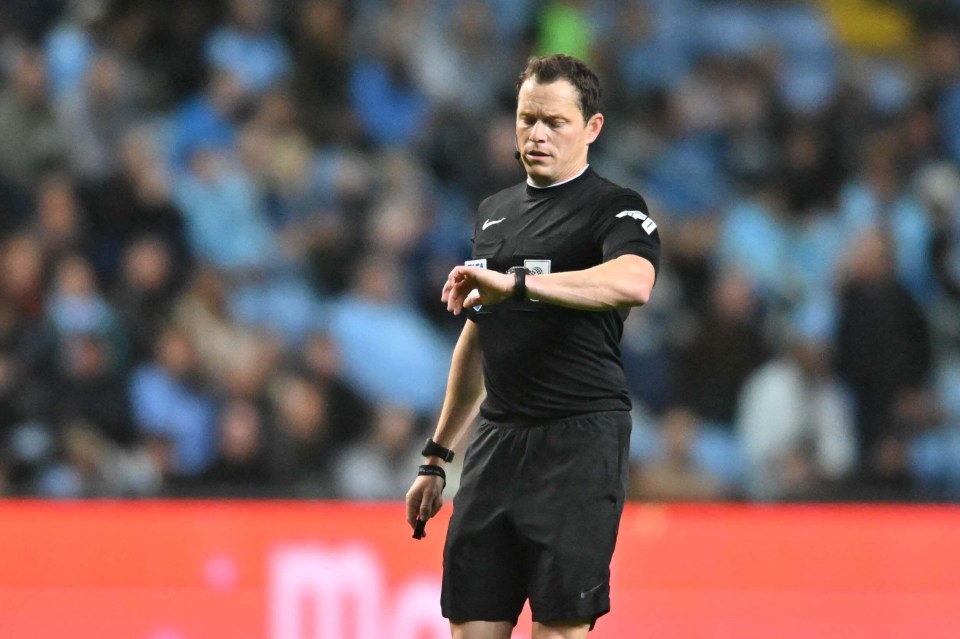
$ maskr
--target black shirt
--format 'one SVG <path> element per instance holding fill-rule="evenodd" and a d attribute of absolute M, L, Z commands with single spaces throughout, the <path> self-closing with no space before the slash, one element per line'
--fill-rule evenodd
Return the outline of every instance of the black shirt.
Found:
<path fill-rule="evenodd" d="M 509 300 L 500 304 L 471 309 L 468 316 L 478 324 L 487 396 L 479 411 L 485 419 L 503 422 L 539 422 L 592 412 L 631 409 L 618 346 L 624 321 L 630 310 L 582 311 L 539 302 Z M 480 204 L 474 231 L 471 264 L 504 272 L 512 266 L 526 266 L 536 273 L 552 273 L 587 269 L 626 254 L 642 256 L 658 268 L 660 243 L 655 223 L 647 217 L 648 208 L 639 193 L 613 184 L 590 169 L 568 182 L 542 189 L 523 183 L 497 193 Z"/>

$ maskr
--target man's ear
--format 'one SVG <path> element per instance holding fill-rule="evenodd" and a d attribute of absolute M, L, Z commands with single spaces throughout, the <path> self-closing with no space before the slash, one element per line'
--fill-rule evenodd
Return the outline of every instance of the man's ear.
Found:
<path fill-rule="evenodd" d="M 604 122 L 604 116 L 600 113 L 596 113 L 589 118 L 586 124 L 587 134 L 587 143 L 588 145 L 594 142 L 599 135 Z"/>

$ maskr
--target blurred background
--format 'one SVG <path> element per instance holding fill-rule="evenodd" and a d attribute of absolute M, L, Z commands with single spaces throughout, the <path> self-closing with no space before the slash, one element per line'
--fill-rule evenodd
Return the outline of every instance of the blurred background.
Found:
<path fill-rule="evenodd" d="M 513 156 L 515 79 L 531 54 L 565 52 L 587 59 L 602 77 L 606 125 L 589 158 L 601 175 L 642 192 L 661 231 L 664 260 L 651 304 L 631 314 L 621 344 L 635 409 L 630 496 L 647 501 L 957 501 L 960 493 L 960 3 L 955 0 L 641 0 L 221 0 L 3 0 L 0 17 L 0 495 L 60 498 L 187 496 L 397 499 L 405 494 L 442 400 L 450 354 L 464 319 L 448 315 L 438 299 L 448 269 L 468 258 L 474 209 L 485 196 L 524 178 Z"/>

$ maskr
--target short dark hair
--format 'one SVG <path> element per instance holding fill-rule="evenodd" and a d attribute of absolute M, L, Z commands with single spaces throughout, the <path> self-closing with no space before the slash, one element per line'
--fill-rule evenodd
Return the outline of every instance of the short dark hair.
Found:
<path fill-rule="evenodd" d="M 565 80 L 571 83 L 579 94 L 579 106 L 585 121 L 599 111 L 602 92 L 599 80 L 595 73 L 581 60 L 565 54 L 553 54 L 548 56 L 536 56 L 529 58 L 527 65 L 519 77 L 517 85 L 517 95 L 525 81 L 532 78 L 538 83 L 551 83 L 558 80 Z"/>

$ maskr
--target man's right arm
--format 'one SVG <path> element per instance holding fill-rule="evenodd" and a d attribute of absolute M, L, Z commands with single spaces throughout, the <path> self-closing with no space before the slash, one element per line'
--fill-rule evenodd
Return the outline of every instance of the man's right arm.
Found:
<path fill-rule="evenodd" d="M 480 404 L 485 395 L 482 373 L 482 359 L 480 350 L 478 328 L 474 321 L 468 320 L 465 324 L 453 353 L 444 402 L 433 440 L 443 448 L 453 449 L 475 417 Z M 413 527 L 418 516 L 424 521 L 435 515 L 442 505 L 442 480 L 434 476 L 418 476 L 406 496 L 408 522 Z M 424 463 L 445 467 L 445 461 L 437 457 L 428 457 Z"/>

